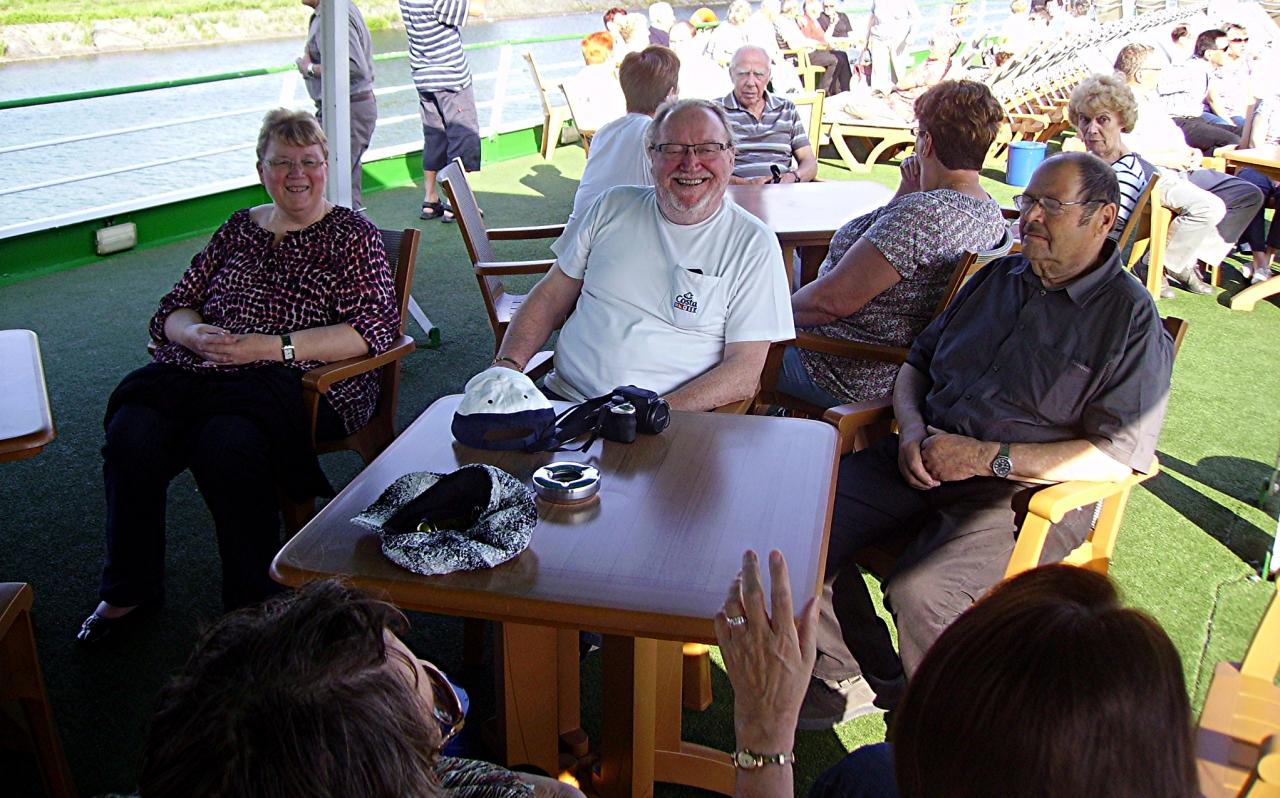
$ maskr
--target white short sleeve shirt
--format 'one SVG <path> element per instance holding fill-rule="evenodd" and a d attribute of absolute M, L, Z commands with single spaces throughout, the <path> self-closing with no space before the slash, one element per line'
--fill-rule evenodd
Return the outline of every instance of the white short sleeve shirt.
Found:
<path fill-rule="evenodd" d="M 777 237 L 755 217 L 726 198 L 712 217 L 696 225 L 676 225 L 661 215 L 653 188 L 620 187 L 607 190 L 580 216 L 573 220 L 552 247 L 562 273 L 584 282 L 577 305 L 562 328 L 556 348 L 555 370 L 547 379 L 547 388 L 576 402 L 600 395 L 627 383 L 666 395 L 722 362 L 725 343 L 785 340 L 794 337 L 789 289 Z"/>

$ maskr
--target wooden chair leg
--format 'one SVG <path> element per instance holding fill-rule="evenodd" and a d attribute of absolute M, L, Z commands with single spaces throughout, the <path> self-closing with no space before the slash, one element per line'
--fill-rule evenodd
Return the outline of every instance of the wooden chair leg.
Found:
<path fill-rule="evenodd" d="M 682 650 L 683 656 L 682 705 L 685 709 L 696 711 L 705 711 L 713 702 L 709 650 L 705 644 L 685 643 Z"/>
<path fill-rule="evenodd" d="M 54 798 L 72 797 L 76 794 L 49 703 L 36 650 L 30 613 L 31 593 L 30 586 L 7 584 L 0 587 L 0 609 L 4 614 L 3 635 L 0 639 L 0 674 L 4 675 L 0 688 L 0 698 L 17 701 L 21 708 L 32 739 L 46 793 Z"/>

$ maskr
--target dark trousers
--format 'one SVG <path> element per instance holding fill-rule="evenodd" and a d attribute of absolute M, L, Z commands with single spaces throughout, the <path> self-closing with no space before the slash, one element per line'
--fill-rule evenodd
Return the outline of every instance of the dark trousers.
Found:
<path fill-rule="evenodd" d="M 892 745 L 886 742 L 862 746 L 849 754 L 820 774 L 810 789 L 809 798 L 897 798 L 899 793 L 896 782 L 894 755 Z"/>
<path fill-rule="evenodd" d="M 810 63 L 825 68 L 819 77 L 818 88 L 822 90 L 827 97 L 849 90 L 852 78 L 852 69 L 847 55 L 844 51 L 828 50 L 815 50 L 809 54 Z"/>
<path fill-rule="evenodd" d="M 1206 155 L 1211 155 L 1219 147 L 1241 143 L 1241 127 L 1216 125 L 1199 117 L 1172 117 L 1174 121 L 1182 131 L 1189 146 L 1199 149 Z"/>
<path fill-rule="evenodd" d="M 222 571 L 222 600 L 228 610 L 251 604 L 284 589 L 270 578 L 267 569 L 281 545 L 278 474 L 272 463 L 270 434 L 259 424 L 240 415 L 213 415 L 192 425 L 145 404 L 125 403 L 115 410 L 107 427 L 103 469 L 107 504 L 107 549 L 99 597 L 114 606 L 132 606 L 159 598 L 163 593 L 166 497 L 169 481 L 189 467 L 215 522 Z M 321 437 L 338 437 L 342 428 L 338 415 L 322 401 L 320 421 Z"/>
<path fill-rule="evenodd" d="M 422 157 L 424 171 L 439 172 L 454 158 L 460 158 L 465 169 L 472 172 L 479 171 L 481 163 L 481 151 L 478 118 L 472 85 L 457 91 L 426 91 L 419 89 L 420 111 L 424 137 L 424 145 Z"/>
<path fill-rule="evenodd" d="M 1277 189 L 1271 180 L 1260 172 L 1250 168 L 1240 169 L 1235 177 L 1248 182 L 1262 192 L 1263 202 L 1249 222 L 1248 226 L 1239 240 L 1249 244 L 1254 251 L 1260 252 L 1267 247 L 1280 249 L 1280 226 L 1273 221 L 1268 233 L 1264 214 L 1269 201 L 1277 195 Z"/>
<path fill-rule="evenodd" d="M 820 608 L 816 676 L 834 681 L 862 675 L 886 706 L 896 703 L 904 675 L 909 676 L 946 626 L 1002 578 L 1030 497 L 1039 487 L 987 476 L 977 477 L 924 491 L 913 489 L 904 482 L 897 467 L 898 437 L 891 435 L 869 448 L 846 457 L 840 465 Z M 884 584 L 885 603 L 896 621 L 901 655 L 895 652 L 886 625 L 876 614 L 862 575 L 853 558 L 858 550 L 904 535 L 911 540 Z M 1072 512 L 1053 528 L 1041 561 L 1050 562 L 1060 560 L 1085 539 L 1092 519 L 1091 508 Z"/>

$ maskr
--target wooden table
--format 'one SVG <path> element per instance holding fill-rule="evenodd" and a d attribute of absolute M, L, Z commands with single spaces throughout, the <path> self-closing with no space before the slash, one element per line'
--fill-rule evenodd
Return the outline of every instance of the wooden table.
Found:
<path fill-rule="evenodd" d="M 578 697 L 578 628 L 604 632 L 600 793 L 608 796 L 651 795 L 654 781 L 681 783 L 730 794 L 735 777 L 727 753 L 680 741 L 681 642 L 714 642 L 713 615 L 721 606 L 744 549 L 780 549 L 786 555 L 797 595 L 816 594 L 821 580 L 837 462 L 836 433 L 829 425 L 808 420 L 675 412 L 670 428 L 659 436 L 642 436 L 631 446 L 598 441 L 585 453 L 531 454 L 474 450 L 453 442 L 449 427 L 459 396 L 439 399 L 282 549 L 272 566 L 273 577 L 290 586 L 341 573 L 360 585 L 384 591 L 402 608 L 502 621 L 499 664 L 500 722 L 507 764 L 532 763 L 551 773 L 559 772 L 559 741 L 581 740 Z M 598 501 L 573 510 L 539 503 L 540 521 L 527 551 L 494 569 L 425 578 L 395 566 L 380 553 L 378 536 L 349 522 L 396 478 L 412 470 L 450 471 L 466 463 L 487 462 L 527 480 L 535 468 L 554 460 L 592 461 L 604 476 Z"/>
<path fill-rule="evenodd" d="M 34 456 L 57 436 L 51 414 L 37 336 L 32 330 L 0 330 L 0 462 L 22 459 Z"/>
<path fill-rule="evenodd" d="M 1245 167 L 1250 167 L 1264 174 L 1272 180 L 1280 180 L 1280 146 L 1273 145 L 1240 150 L 1228 149 L 1219 150 L 1216 154 L 1225 159 L 1228 171 L 1233 174 Z M 1252 285 L 1237 293 L 1231 298 L 1230 307 L 1234 310 L 1251 310 L 1258 301 L 1280 294 L 1280 274 L 1260 283 Z"/>
<path fill-rule="evenodd" d="M 799 249 L 801 260 L 801 273 L 799 282 L 792 281 L 797 288 L 815 279 L 834 233 L 849 220 L 885 205 L 895 192 L 886 186 L 872 181 L 823 181 L 792 184 L 732 185 L 728 187 L 728 195 L 735 202 L 765 222 L 777 235 L 783 250 L 784 261 L 790 273 L 794 253 Z"/>

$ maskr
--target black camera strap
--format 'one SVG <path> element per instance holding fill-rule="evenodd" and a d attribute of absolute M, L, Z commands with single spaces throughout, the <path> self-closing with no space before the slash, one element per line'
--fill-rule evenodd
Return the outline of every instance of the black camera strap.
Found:
<path fill-rule="evenodd" d="M 552 433 L 528 447 L 525 451 L 538 452 L 585 451 L 599 437 L 601 408 L 612 399 L 612 394 L 595 398 L 569 408 L 557 416 Z M 585 442 L 577 446 L 567 445 L 584 436 L 587 435 Z"/>

